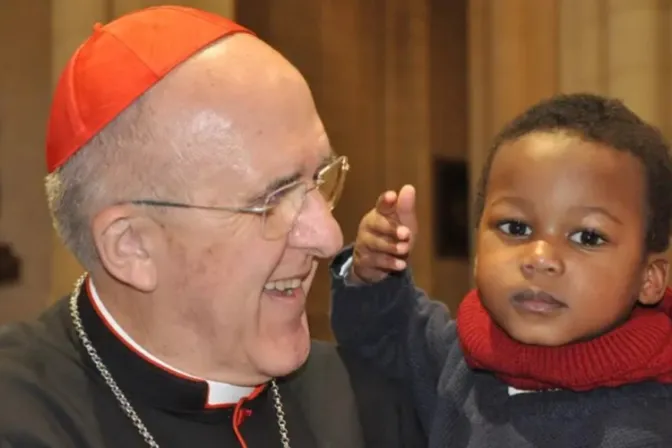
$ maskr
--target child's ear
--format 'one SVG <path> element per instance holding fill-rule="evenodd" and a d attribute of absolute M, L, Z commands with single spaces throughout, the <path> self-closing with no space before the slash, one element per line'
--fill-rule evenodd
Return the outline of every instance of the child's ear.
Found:
<path fill-rule="evenodd" d="M 656 254 L 655 256 L 651 256 L 648 261 L 643 273 L 643 279 L 639 294 L 639 298 L 638 302 L 644 305 L 655 305 L 661 301 L 667 287 L 669 271 L 669 261 L 661 254 Z"/>

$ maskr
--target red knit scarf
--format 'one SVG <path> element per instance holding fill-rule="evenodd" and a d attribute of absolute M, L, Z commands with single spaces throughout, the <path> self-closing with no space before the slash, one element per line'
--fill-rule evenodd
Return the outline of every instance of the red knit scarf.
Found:
<path fill-rule="evenodd" d="M 457 316 L 457 330 L 467 364 L 472 368 L 491 371 L 507 384 L 521 390 L 567 389 L 577 391 L 583 391 L 601 387 L 611 387 L 648 380 L 653 380 L 663 383 L 672 383 L 672 292 L 668 289 L 661 304 L 655 308 L 636 308 L 628 321 L 621 326 L 592 340 L 559 347 L 545 347 L 522 344 L 514 340 L 495 324 L 481 303 L 476 291 L 469 292 L 460 306 Z"/>

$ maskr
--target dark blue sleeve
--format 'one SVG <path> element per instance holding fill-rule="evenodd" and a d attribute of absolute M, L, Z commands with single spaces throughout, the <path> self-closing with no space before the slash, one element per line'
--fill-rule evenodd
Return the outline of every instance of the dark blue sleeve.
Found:
<path fill-rule="evenodd" d="M 368 360 L 392 378 L 402 380 L 411 386 L 420 407 L 432 406 L 435 400 L 438 381 L 452 348 L 457 342 L 455 323 L 451 320 L 449 310 L 443 303 L 429 299 L 425 293 L 414 285 L 411 274 L 407 271 L 389 276 L 379 283 L 368 285 L 352 285 L 347 282 L 344 268 L 353 253 L 349 247 L 337 256 L 331 266 L 332 292 L 331 325 L 337 342 L 345 348 Z"/>

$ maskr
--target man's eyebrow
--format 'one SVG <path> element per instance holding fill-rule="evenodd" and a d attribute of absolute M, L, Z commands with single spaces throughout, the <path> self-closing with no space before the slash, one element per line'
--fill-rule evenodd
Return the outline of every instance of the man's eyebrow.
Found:
<path fill-rule="evenodd" d="M 278 178 L 269 183 L 263 191 L 253 196 L 248 202 L 254 203 L 262 201 L 266 199 L 270 195 L 281 188 L 294 183 L 298 181 L 302 178 L 302 174 L 300 172 L 296 172 L 290 175 Z M 323 156 L 316 172 L 319 172 L 335 160 L 336 156 L 334 152 L 331 149 L 328 154 Z"/>
<path fill-rule="evenodd" d="M 296 182 L 301 179 L 302 175 L 298 172 L 275 179 L 268 184 L 263 191 L 253 196 L 250 200 L 252 203 L 259 202 L 264 200 L 270 195 L 279 189 L 286 186 Z"/>
<path fill-rule="evenodd" d="M 327 155 L 322 157 L 319 163 L 315 172 L 315 174 L 319 173 L 321 171 L 334 161 L 336 157 L 333 153 L 331 153 Z"/>

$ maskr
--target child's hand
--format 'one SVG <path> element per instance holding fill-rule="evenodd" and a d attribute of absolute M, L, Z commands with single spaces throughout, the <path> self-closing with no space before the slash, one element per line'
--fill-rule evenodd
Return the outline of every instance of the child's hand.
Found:
<path fill-rule="evenodd" d="M 392 271 L 400 271 L 406 268 L 407 258 L 413 246 L 417 231 L 417 222 L 415 214 L 415 188 L 407 184 L 397 193 L 393 191 L 387 191 L 380 196 L 375 207 L 365 215 L 360 223 L 353 251 L 353 264 L 351 270 L 351 280 L 369 283 L 377 282 L 383 279 Z"/>

